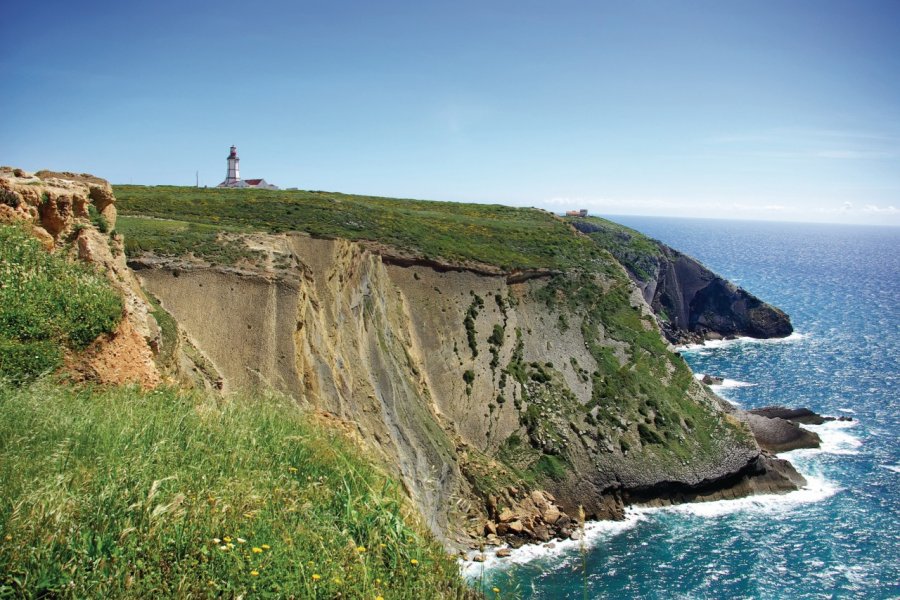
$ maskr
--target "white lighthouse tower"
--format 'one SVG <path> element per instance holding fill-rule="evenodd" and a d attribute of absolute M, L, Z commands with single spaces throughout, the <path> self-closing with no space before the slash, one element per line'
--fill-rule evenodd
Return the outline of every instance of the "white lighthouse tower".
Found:
<path fill-rule="evenodd" d="M 240 160 L 237 154 L 236 145 L 230 146 L 230 152 L 227 158 L 227 172 L 226 179 L 216 187 L 225 188 L 247 188 L 273 190 L 279 190 L 277 186 L 270 184 L 263 179 L 252 179 L 240 180 L 239 163 Z"/>
<path fill-rule="evenodd" d="M 232 144 L 227 161 L 227 175 L 224 183 L 226 186 L 235 184 L 240 181 L 239 166 L 239 158 L 237 154 L 236 146 Z"/>

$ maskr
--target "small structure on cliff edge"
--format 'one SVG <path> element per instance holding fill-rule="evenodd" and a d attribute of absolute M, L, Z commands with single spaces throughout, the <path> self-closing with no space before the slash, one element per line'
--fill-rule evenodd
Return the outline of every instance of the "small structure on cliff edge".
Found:
<path fill-rule="evenodd" d="M 225 188 L 251 188 L 258 189 L 279 190 L 277 186 L 268 183 L 263 179 L 253 179 L 241 180 L 239 172 L 239 158 L 237 154 L 236 146 L 232 144 L 227 160 L 227 172 L 226 179 L 216 187 Z"/>
<path fill-rule="evenodd" d="M 571 210 L 566 212 L 566 216 L 575 217 L 588 217 L 588 209 L 581 209 L 579 210 Z"/>

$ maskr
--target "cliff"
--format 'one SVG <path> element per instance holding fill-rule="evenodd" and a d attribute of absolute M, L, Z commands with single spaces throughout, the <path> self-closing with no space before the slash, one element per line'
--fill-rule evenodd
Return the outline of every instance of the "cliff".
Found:
<path fill-rule="evenodd" d="M 650 311 L 621 268 L 611 264 L 605 272 L 550 274 L 529 278 L 455 270 L 387 258 L 353 241 L 316 239 L 300 233 L 247 235 L 241 242 L 257 253 L 256 267 L 223 267 L 193 259 L 144 256 L 130 261 L 148 290 L 156 296 L 214 367 L 226 391 L 272 387 L 352 424 L 361 438 L 399 475 L 431 528 L 451 546 L 467 545 L 471 537 L 504 535 L 514 543 L 569 534 L 579 506 L 594 518 L 618 518 L 627 502 L 671 502 L 790 490 L 802 481 L 790 467 L 763 455 L 749 430 L 694 378 L 681 358 L 667 350 Z"/>
<path fill-rule="evenodd" d="M 99 228 L 78 226 L 93 213 L 83 200 L 106 184 L 88 176 L 48 173 L 43 180 L 13 173 L 18 180 L 4 203 L 38 228 L 47 222 L 52 243 L 85 259 L 98 256 L 134 308 L 128 321 L 147 327 L 142 343 L 153 350 L 159 370 L 180 381 L 224 393 L 275 390 L 344 424 L 400 481 L 432 531 L 450 548 L 505 539 L 514 544 L 572 534 L 581 506 L 587 517 L 618 518 L 628 502 L 665 503 L 794 490 L 803 480 L 788 464 L 762 451 L 745 420 L 696 381 L 683 359 L 671 351 L 641 290 L 602 244 L 573 230 L 567 222 L 545 211 L 358 197 L 318 192 L 242 192 L 180 188 L 117 188 L 116 228 L 126 234 L 130 271 L 117 263 L 122 241 L 118 233 L 91 243 Z M 21 210 L 29 187 L 44 189 L 43 208 Z M 77 195 L 53 191 L 48 186 L 79 190 Z"/>
<path fill-rule="evenodd" d="M 597 218 L 571 218 L 572 225 L 614 255 L 625 268 L 658 318 L 662 330 L 671 342 L 678 344 L 714 339 L 744 336 L 759 338 L 777 338 L 789 336 L 793 330 L 789 318 L 783 311 L 764 302 L 743 289 L 717 275 L 694 259 L 634 230 L 606 220 Z"/>

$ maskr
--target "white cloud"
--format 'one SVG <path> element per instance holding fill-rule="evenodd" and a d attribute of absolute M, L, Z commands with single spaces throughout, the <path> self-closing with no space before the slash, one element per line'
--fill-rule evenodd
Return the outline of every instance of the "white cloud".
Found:
<path fill-rule="evenodd" d="M 891 214 L 891 215 L 900 213 L 900 211 L 895 207 L 891 205 L 884 207 L 880 207 L 876 205 L 868 204 L 861 211 L 867 213 L 887 214 Z"/>

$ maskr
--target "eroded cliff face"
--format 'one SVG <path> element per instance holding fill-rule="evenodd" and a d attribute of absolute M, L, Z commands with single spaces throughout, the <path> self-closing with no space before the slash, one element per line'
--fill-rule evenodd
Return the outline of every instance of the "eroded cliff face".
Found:
<path fill-rule="evenodd" d="M 670 341 L 677 344 L 739 336 L 759 338 L 777 338 L 789 336 L 793 330 L 789 317 L 781 310 L 764 302 L 750 293 L 719 276 L 694 259 L 636 231 L 599 218 L 581 218 L 570 221 L 574 227 L 611 252 L 625 268 L 658 318 L 663 332 Z"/>
<path fill-rule="evenodd" d="M 116 219 L 115 198 L 108 181 L 86 174 L 43 171 L 34 174 L 9 167 L 0 167 L 0 223 L 15 223 L 28 227 L 47 250 L 66 254 L 71 259 L 95 265 L 122 297 L 125 311 L 118 329 L 110 335 L 103 335 L 82 353 L 67 357 L 68 367 L 73 373 L 98 382 L 116 384 L 135 383 L 151 389 L 160 383 L 161 377 L 154 358 L 154 349 L 160 341 L 158 325 L 151 314 L 152 310 L 131 270 L 126 266 L 122 237 L 113 235 Z"/>
<path fill-rule="evenodd" d="M 547 274 L 526 280 L 391 260 L 351 241 L 314 239 L 302 234 L 248 235 L 243 242 L 268 257 L 254 270 L 216 268 L 202 263 L 145 258 L 131 262 L 145 286 L 176 319 L 189 338 L 221 375 L 226 391 L 270 386 L 355 425 L 362 439 L 397 472 L 432 529 L 450 545 L 466 544 L 468 536 L 497 533 L 542 540 L 564 530 L 580 504 L 589 517 L 619 517 L 624 502 L 657 498 L 688 499 L 766 491 L 793 489 L 797 482 L 774 471 L 744 424 L 723 410 L 719 400 L 695 380 L 681 358 L 667 350 L 648 305 L 617 264 L 590 272 Z"/>
<path fill-rule="evenodd" d="M 737 336 L 760 338 L 787 337 L 793 330 L 789 318 L 783 311 L 764 302 L 752 294 L 717 275 L 692 258 L 661 244 L 662 255 L 651 275 L 646 281 L 637 280 L 645 299 L 661 318 L 661 325 L 668 338 L 678 343 Z"/>

